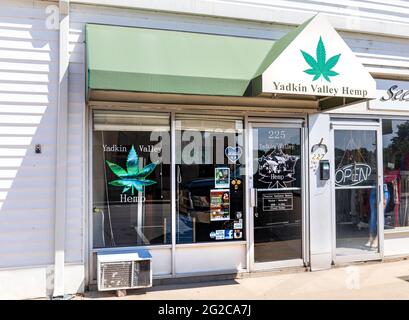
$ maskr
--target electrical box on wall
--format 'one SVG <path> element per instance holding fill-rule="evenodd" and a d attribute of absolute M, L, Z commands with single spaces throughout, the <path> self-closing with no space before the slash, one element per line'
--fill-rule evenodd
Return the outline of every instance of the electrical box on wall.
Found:
<path fill-rule="evenodd" d="M 320 159 L 319 164 L 320 180 L 329 180 L 330 178 L 330 165 L 329 160 L 321 160 Z"/>
<path fill-rule="evenodd" d="M 35 144 L 35 148 L 34 149 L 36 154 L 40 154 L 42 153 L 42 149 L 41 144 Z"/>

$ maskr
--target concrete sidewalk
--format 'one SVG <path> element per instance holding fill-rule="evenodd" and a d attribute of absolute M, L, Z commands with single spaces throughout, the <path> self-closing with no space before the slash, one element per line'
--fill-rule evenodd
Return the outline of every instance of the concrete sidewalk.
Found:
<path fill-rule="evenodd" d="M 128 295 L 120 298 L 116 297 L 114 292 L 103 293 L 93 292 L 86 293 L 84 297 L 79 297 L 75 299 L 124 299 L 128 300 L 163 299 L 190 299 L 194 300 L 207 299 L 340 299 L 409 299 L 409 260 L 391 262 L 363 264 L 337 268 L 329 270 L 314 272 L 300 272 L 289 274 L 277 274 L 266 276 L 260 276 L 233 280 L 166 286 L 157 286 L 143 294 L 138 294 L 138 291 L 128 291 Z"/>

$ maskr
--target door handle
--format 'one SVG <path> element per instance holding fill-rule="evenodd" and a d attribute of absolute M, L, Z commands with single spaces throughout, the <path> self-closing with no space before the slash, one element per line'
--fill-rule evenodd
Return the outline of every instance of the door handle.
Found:
<path fill-rule="evenodd" d="M 251 188 L 250 191 L 250 206 L 252 207 L 256 207 L 256 195 L 257 189 L 253 188 Z"/>

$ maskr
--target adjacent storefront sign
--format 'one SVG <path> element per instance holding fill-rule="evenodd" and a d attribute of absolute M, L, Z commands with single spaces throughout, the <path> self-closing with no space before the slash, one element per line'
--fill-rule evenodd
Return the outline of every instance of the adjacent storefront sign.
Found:
<path fill-rule="evenodd" d="M 377 86 L 376 99 L 369 101 L 368 105 L 370 109 L 374 110 L 395 111 L 409 111 L 409 83 L 405 81 L 388 80 L 378 79 L 376 80 Z"/>

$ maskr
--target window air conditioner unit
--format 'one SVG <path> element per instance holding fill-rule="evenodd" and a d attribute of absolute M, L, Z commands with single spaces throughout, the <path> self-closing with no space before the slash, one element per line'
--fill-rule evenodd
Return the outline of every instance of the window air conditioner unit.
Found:
<path fill-rule="evenodd" d="M 152 257 L 147 249 L 125 249 L 123 250 L 104 250 L 97 253 L 97 272 L 98 290 L 100 291 L 117 290 L 152 287 Z"/>

